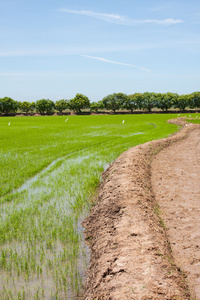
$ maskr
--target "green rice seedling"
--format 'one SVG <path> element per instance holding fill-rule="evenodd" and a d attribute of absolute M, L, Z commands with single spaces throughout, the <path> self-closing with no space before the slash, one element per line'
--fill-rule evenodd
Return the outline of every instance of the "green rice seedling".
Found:
<path fill-rule="evenodd" d="M 196 124 L 200 124 L 200 114 L 192 114 L 190 118 L 187 113 L 185 116 L 186 117 L 186 121 L 189 122 Z"/>
<path fill-rule="evenodd" d="M 67 123 L 64 117 L 38 117 L 0 118 L 0 166 L 2 171 L 0 181 L 0 274 L 3 279 L 0 283 L 1 297 L 7 298 L 10 290 L 13 295 L 18 295 L 27 299 L 64 299 L 73 299 L 81 288 L 85 267 L 88 262 L 87 247 L 84 243 L 81 221 L 89 211 L 92 204 L 91 199 L 101 179 L 101 172 L 123 152 L 129 148 L 153 139 L 163 138 L 175 132 L 179 127 L 165 123 L 170 118 L 174 118 L 174 115 L 163 115 L 89 116 L 69 116 Z M 9 121 L 11 125 L 7 127 Z"/>

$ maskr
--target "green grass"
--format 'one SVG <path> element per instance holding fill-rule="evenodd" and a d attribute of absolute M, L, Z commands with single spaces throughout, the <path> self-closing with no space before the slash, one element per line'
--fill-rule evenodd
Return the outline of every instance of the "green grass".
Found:
<path fill-rule="evenodd" d="M 68 116 L 48 117 L 10 117 L 0 118 L 0 166 L 1 170 L 0 187 L 1 204 L 0 225 L 0 299 L 58 299 L 67 298 L 72 299 L 80 289 L 82 273 L 88 262 L 87 248 L 83 242 L 82 230 L 80 223 L 91 207 L 90 198 L 93 194 L 101 179 L 100 173 L 123 152 L 129 148 L 150 140 L 163 138 L 173 133 L 179 128 L 175 125 L 170 125 L 165 121 L 178 116 L 166 114 L 158 115 L 138 115 Z"/>
<path fill-rule="evenodd" d="M 191 115 L 187 116 L 189 115 L 185 116 L 187 117 L 186 121 L 196 124 L 200 124 L 200 115 L 198 114 L 193 114 L 195 115 Z"/>

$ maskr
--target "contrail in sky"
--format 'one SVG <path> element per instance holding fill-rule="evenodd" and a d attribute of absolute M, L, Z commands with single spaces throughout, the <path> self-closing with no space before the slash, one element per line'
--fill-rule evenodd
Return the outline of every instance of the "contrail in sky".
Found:
<path fill-rule="evenodd" d="M 143 67 L 139 67 L 135 65 L 126 63 L 119 62 L 111 60 L 110 60 L 100 57 L 91 56 L 82 54 L 81 56 L 84 57 L 92 59 L 97 60 L 108 63 L 119 65 L 127 66 L 135 68 L 138 68 L 144 71 L 150 72 L 152 71 L 148 69 Z"/>

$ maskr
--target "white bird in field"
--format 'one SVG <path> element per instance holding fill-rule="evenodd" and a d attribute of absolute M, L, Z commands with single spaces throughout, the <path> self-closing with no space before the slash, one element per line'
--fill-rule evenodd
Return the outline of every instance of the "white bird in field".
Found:
<path fill-rule="evenodd" d="M 10 126 L 10 122 L 9 121 L 8 126 Z"/>
<path fill-rule="evenodd" d="M 124 124 L 124 120 L 123 119 L 122 124 Z"/>
<path fill-rule="evenodd" d="M 68 121 L 68 117 L 65 121 L 66 123 Z"/>

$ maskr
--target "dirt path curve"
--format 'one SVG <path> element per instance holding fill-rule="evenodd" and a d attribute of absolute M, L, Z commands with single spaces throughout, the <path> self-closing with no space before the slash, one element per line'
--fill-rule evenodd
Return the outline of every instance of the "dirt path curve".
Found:
<path fill-rule="evenodd" d="M 187 138 L 161 151 L 155 158 L 152 164 L 152 186 L 161 211 L 160 215 L 166 226 L 174 257 L 176 262 L 187 275 L 192 294 L 196 299 L 200 299 L 200 130 L 198 129 L 192 131 Z"/>
<path fill-rule="evenodd" d="M 103 183 L 100 189 L 97 201 L 90 215 L 83 223 L 86 239 L 90 245 L 91 253 L 91 259 L 88 271 L 88 277 L 85 286 L 84 300 L 88 300 L 97 299 L 118 299 L 122 300 L 129 299 L 143 300 L 152 299 L 192 299 L 185 274 L 181 271 L 180 266 L 171 250 L 171 239 L 165 227 L 161 218 L 159 207 L 152 186 L 151 166 L 153 158 L 163 149 L 169 146 L 176 147 L 177 141 L 181 141 L 191 133 L 193 133 L 193 129 L 198 128 L 195 132 L 200 130 L 198 125 L 187 125 L 181 120 L 175 121 L 184 126 L 181 131 L 177 134 L 166 139 L 146 143 L 130 149 L 122 154 L 109 168 L 103 175 Z M 173 238 L 172 242 L 175 248 L 179 241 Z M 193 265 L 197 263 L 197 269 L 199 263 L 194 260 Z M 193 239 L 198 238 L 194 234 Z M 189 170 L 195 166 L 190 166 Z M 193 211 L 188 208 L 188 212 Z M 165 175 L 159 175 L 160 178 Z"/>

